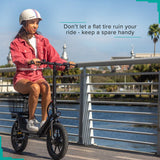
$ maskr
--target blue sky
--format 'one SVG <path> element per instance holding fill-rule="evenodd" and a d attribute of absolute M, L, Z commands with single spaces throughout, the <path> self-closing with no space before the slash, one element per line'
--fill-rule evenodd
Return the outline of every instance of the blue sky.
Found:
<path fill-rule="evenodd" d="M 156 23 L 159 23 L 158 18 L 157 3 L 140 2 L 135 0 L 66 0 L 6 0 L 1 2 L 0 9 L 0 17 L 1 21 L 0 26 L 0 65 L 3 65 L 7 63 L 6 57 L 9 51 L 9 46 L 14 37 L 20 28 L 19 21 L 19 14 L 25 9 L 31 8 L 36 9 L 39 11 L 43 19 L 40 23 L 39 30 L 44 36 L 48 38 L 51 44 L 52 44 L 61 56 L 62 53 L 62 47 L 65 42 L 67 46 L 67 51 L 70 61 L 81 62 L 100 61 L 109 60 L 113 56 L 130 56 L 130 52 L 133 45 L 135 53 L 153 53 L 153 43 L 151 39 L 147 34 L 149 25 Z M 113 26 L 114 25 L 136 25 L 136 27 L 133 31 L 135 32 L 133 36 L 125 35 L 121 38 L 120 35 L 110 35 L 106 36 L 102 35 L 83 35 L 79 34 L 73 35 L 66 35 L 66 31 L 64 28 L 64 23 L 60 22 L 86 22 L 81 24 L 88 26 L 93 24 L 102 25 L 104 24 Z M 160 41 L 157 43 L 157 47 L 156 51 L 160 54 Z M 82 33 L 81 32 L 81 29 L 75 31 Z M 89 31 L 89 29 L 85 29 L 85 31 Z M 69 24 L 76 24 L 74 23 L 66 23 Z"/>

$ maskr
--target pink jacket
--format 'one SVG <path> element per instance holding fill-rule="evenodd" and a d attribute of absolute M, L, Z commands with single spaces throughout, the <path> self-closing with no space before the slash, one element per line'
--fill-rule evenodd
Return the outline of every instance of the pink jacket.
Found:
<path fill-rule="evenodd" d="M 40 79 L 44 79 L 43 75 L 42 74 L 42 69 L 48 66 L 46 65 L 42 65 L 39 67 L 38 67 L 34 65 L 28 65 L 27 61 L 34 59 L 32 58 L 36 58 L 35 55 L 33 48 L 27 44 L 27 43 L 24 39 L 18 38 L 16 38 L 11 42 L 10 47 L 12 59 L 16 66 L 16 73 L 14 77 L 14 82 L 13 80 L 14 85 L 21 79 L 27 79 L 33 82 L 38 80 Z M 46 59 L 45 60 L 47 61 L 52 62 L 62 63 L 66 62 L 65 60 L 61 59 L 58 53 L 57 52 L 49 42 L 49 40 L 41 35 L 37 35 L 36 33 L 35 38 L 36 36 L 37 55 L 40 60 Z M 51 68 L 53 67 L 51 66 L 50 66 Z"/>

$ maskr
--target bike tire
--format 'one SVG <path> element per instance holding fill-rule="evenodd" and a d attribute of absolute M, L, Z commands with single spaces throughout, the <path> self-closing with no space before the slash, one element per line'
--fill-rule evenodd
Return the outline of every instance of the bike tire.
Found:
<path fill-rule="evenodd" d="M 65 155 L 68 149 L 68 137 L 67 132 L 63 125 L 59 123 L 54 123 L 56 124 L 53 124 L 53 138 L 52 140 L 51 131 L 51 127 L 48 129 L 47 134 L 47 149 L 49 154 L 54 160 L 58 160 L 62 159 Z"/>
<path fill-rule="evenodd" d="M 18 123 L 19 122 L 15 121 L 12 127 L 11 134 L 11 143 L 14 149 L 17 153 L 19 153 L 24 152 L 22 151 L 26 148 L 28 141 L 28 135 L 25 133 L 21 132 L 21 131 L 18 127 Z"/>

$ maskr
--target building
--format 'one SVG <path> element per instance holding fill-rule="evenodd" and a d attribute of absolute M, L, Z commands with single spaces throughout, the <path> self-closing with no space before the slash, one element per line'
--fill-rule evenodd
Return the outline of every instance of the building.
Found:
<path fill-rule="evenodd" d="M 124 57 L 112 57 L 111 60 L 129 59 L 144 58 L 156 57 L 160 57 L 160 53 L 156 53 L 154 57 L 154 53 L 136 53 L 135 55 L 133 48 L 131 52 L 130 51 L 130 56 L 126 57 L 128 56 Z M 132 69 L 133 66 L 127 65 L 113 65 L 115 66 L 111 66 L 111 71 L 114 72 L 121 72 L 126 71 Z"/>
<path fill-rule="evenodd" d="M 147 58 L 156 57 L 160 57 L 160 53 L 156 53 L 154 57 L 154 53 L 136 53 L 135 59 L 136 58 Z"/>
<path fill-rule="evenodd" d="M 7 58 L 8 64 L 13 65 L 11 54 L 9 51 Z"/>
<path fill-rule="evenodd" d="M 115 66 L 111 66 L 111 71 L 114 72 L 121 72 L 129 70 L 131 67 L 130 65 L 113 65 Z M 122 57 L 124 56 L 118 57 L 112 57 L 111 60 L 118 60 L 129 59 L 133 58 L 131 59 L 135 58 L 135 55 L 133 49 L 132 50 L 130 53 L 130 56 L 126 57 L 128 56 Z"/>
<path fill-rule="evenodd" d="M 68 56 L 66 50 L 67 47 L 65 43 L 63 46 L 63 50 L 61 58 L 67 61 L 68 61 Z"/>

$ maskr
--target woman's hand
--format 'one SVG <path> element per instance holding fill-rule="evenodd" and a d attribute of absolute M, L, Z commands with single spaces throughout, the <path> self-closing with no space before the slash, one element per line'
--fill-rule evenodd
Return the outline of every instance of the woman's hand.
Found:
<path fill-rule="evenodd" d="M 31 60 L 27 63 L 29 64 L 33 64 L 32 63 L 36 65 L 36 66 L 40 66 L 41 62 L 40 64 L 41 60 L 37 58 L 35 58 Z"/>
<path fill-rule="evenodd" d="M 75 63 L 73 62 L 69 62 L 70 66 L 70 69 L 75 68 Z"/>

